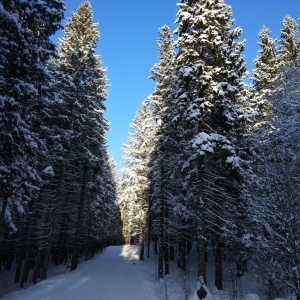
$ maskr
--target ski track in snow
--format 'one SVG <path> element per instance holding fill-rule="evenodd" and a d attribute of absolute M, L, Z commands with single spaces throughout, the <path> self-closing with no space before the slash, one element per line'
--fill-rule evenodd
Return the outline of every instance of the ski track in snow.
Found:
<path fill-rule="evenodd" d="M 149 293 L 139 272 L 135 267 L 135 262 L 138 261 L 137 249 L 133 246 L 112 246 L 105 249 L 103 253 L 97 255 L 91 260 L 79 265 L 77 270 L 65 274 L 52 277 L 35 285 L 23 290 L 14 292 L 1 298 L 1 300 L 81 300 L 85 299 L 90 300 L 153 300 L 151 293 Z"/>

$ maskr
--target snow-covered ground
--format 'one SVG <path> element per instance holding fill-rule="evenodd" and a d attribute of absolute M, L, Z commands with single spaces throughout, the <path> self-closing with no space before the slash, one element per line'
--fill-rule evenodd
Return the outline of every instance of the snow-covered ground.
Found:
<path fill-rule="evenodd" d="M 57 300 L 61 299 L 78 300 L 86 299 L 117 300 L 132 300 L 137 299 L 150 300 L 154 299 L 152 296 L 153 286 L 151 286 L 151 281 L 153 284 L 153 279 L 145 280 L 148 274 L 143 274 L 143 268 L 137 268 L 138 264 L 138 248 L 134 246 L 114 246 L 106 248 L 103 253 L 97 255 L 91 260 L 80 264 L 77 270 L 52 277 L 26 289 L 11 293 L 1 298 L 1 300 Z"/>
<path fill-rule="evenodd" d="M 0 298 L 2 300 L 84 300 L 169 300 L 173 300 L 198 299 L 196 292 L 196 256 L 190 256 L 188 260 L 189 270 L 186 277 L 181 273 L 176 266 L 176 262 L 170 262 L 170 275 L 166 276 L 164 280 L 157 280 L 157 257 L 152 254 L 150 259 L 146 258 L 144 262 L 139 262 L 138 250 L 138 246 L 132 245 L 130 246 L 112 246 L 105 249 L 103 253 L 97 255 L 89 261 L 80 263 L 77 270 L 69 272 L 67 266 L 59 266 L 49 270 L 49 275 L 47 280 L 40 282 L 25 289 L 12 292 Z M 224 279 L 226 287 L 223 291 L 217 291 L 214 286 L 213 261 L 208 262 L 208 283 L 209 293 L 206 298 L 208 300 L 223 300 L 235 298 L 230 287 L 234 284 Z M 251 300 L 257 300 L 260 298 L 254 293 L 258 291 L 255 282 L 247 273 L 240 282 L 236 282 L 234 285 L 239 289 L 238 298 L 246 300 L 251 296 Z M 0 281 L 4 279 L 3 272 L 0 277 Z"/>

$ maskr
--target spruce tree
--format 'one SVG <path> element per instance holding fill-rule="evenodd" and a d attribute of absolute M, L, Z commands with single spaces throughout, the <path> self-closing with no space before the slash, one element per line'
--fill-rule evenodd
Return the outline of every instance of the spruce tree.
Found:
<path fill-rule="evenodd" d="M 151 195 L 149 195 L 151 203 L 151 221 L 154 222 L 156 218 L 158 225 L 156 232 L 159 240 L 158 267 L 158 277 L 162 278 L 164 274 L 169 273 L 168 249 L 168 237 L 170 233 L 166 219 L 171 219 L 171 206 L 168 199 L 173 192 L 170 188 L 171 181 L 170 178 L 174 170 L 174 165 L 170 161 L 174 162 L 175 158 L 171 152 L 170 117 L 172 88 L 174 79 L 174 61 L 175 55 L 173 43 L 173 38 L 170 32 L 170 28 L 165 25 L 159 29 L 159 37 L 157 41 L 160 57 L 159 63 L 155 64 L 151 71 L 153 75 L 152 76 L 156 83 L 155 90 L 150 96 L 151 101 L 153 108 L 153 117 L 156 123 L 155 141 L 155 145 L 149 165 L 150 169 L 149 174 Z"/>
<path fill-rule="evenodd" d="M 279 43 L 280 44 L 279 48 L 279 52 L 281 59 L 281 61 L 284 66 L 294 64 L 299 62 L 300 52 L 300 40 L 297 36 L 297 31 L 298 27 L 299 27 L 297 23 L 293 18 L 288 15 L 284 17 L 283 22 L 283 26 L 281 30 L 281 39 Z"/>
<path fill-rule="evenodd" d="M 278 76 L 279 68 L 277 56 L 277 49 L 276 47 L 277 39 L 270 38 L 271 30 L 264 26 L 259 33 L 259 36 L 261 40 L 259 43 L 260 48 L 259 55 L 254 61 L 256 69 L 253 70 L 253 76 L 252 78 L 256 92 L 267 88 L 272 89 L 274 86 L 274 82 Z"/>
<path fill-rule="evenodd" d="M 104 119 L 103 114 L 106 109 L 104 102 L 106 100 L 108 83 L 100 56 L 96 54 L 96 45 L 99 39 L 98 24 L 93 23 L 93 15 L 91 6 L 89 2 L 83 2 L 78 8 L 77 12 L 73 12 L 64 29 L 64 36 L 60 41 L 60 47 L 58 51 L 58 58 L 53 61 L 50 67 L 53 72 L 53 92 L 58 100 L 54 105 L 60 112 L 53 115 L 60 127 L 54 130 L 59 130 L 62 141 L 63 155 L 62 159 L 64 174 L 65 189 L 70 191 L 69 195 L 63 194 L 66 202 L 72 193 L 77 192 L 72 196 L 74 203 L 67 202 L 63 210 L 69 209 L 69 212 L 74 212 L 75 216 L 72 236 L 70 242 L 73 246 L 71 270 L 76 268 L 80 250 L 80 243 L 87 243 L 82 239 L 88 227 L 83 226 L 90 218 L 90 206 L 98 207 L 94 214 L 102 214 L 104 224 L 107 216 L 106 201 L 115 201 L 106 196 L 105 192 L 111 176 L 106 179 L 106 170 L 108 166 L 107 147 L 105 135 L 108 129 L 108 122 Z M 59 160 L 55 164 L 60 165 Z"/>
<path fill-rule="evenodd" d="M 278 281 L 282 281 L 286 277 L 287 285 L 291 287 L 292 291 L 298 300 L 300 299 L 300 252 L 298 251 L 300 244 L 300 220 L 299 195 L 300 154 L 299 147 L 300 143 L 299 136 L 300 125 L 299 118 L 299 106 L 300 92 L 299 88 L 300 74 L 299 64 L 300 62 L 300 57 L 297 57 L 298 62 L 293 58 L 293 64 L 284 68 L 282 78 L 279 83 L 278 92 L 273 95 L 274 99 L 275 115 L 274 126 L 277 130 L 275 134 L 271 137 L 272 157 L 268 160 L 271 167 L 270 178 L 272 182 L 272 186 L 268 189 L 270 192 L 271 205 L 269 205 L 271 215 L 276 216 L 273 220 L 268 220 L 277 235 L 281 237 L 279 239 L 272 235 L 272 243 L 271 247 L 280 251 L 271 251 L 272 255 L 272 261 L 277 262 L 283 272 L 278 272 Z"/>
<path fill-rule="evenodd" d="M 261 184 L 255 184 L 251 196 L 255 201 L 255 211 L 257 215 L 253 220 L 252 230 L 256 238 L 253 247 L 254 258 L 260 262 L 260 279 L 266 288 L 268 298 L 279 297 L 278 292 L 284 289 L 286 280 L 293 286 L 293 291 L 299 299 L 299 281 L 296 274 L 298 270 L 292 267 L 300 258 L 293 249 L 299 244 L 299 233 L 297 221 L 299 214 L 294 201 L 297 197 L 297 183 L 293 180 L 297 179 L 298 143 L 298 124 L 297 120 L 298 94 L 297 89 L 299 78 L 299 42 L 297 38 L 297 24 L 293 18 L 286 16 L 283 20 L 283 26 L 280 37 L 278 51 L 276 51 L 275 41 L 268 38 L 269 30 L 261 31 L 266 38 L 261 40 L 262 50 L 255 62 L 257 67 L 254 74 L 254 85 L 257 89 L 254 98 L 257 110 L 262 112 L 255 126 L 262 125 L 269 130 L 257 136 L 256 149 L 258 156 L 255 162 L 256 181 Z M 289 248 L 288 253 L 284 250 Z"/>
<path fill-rule="evenodd" d="M 232 180 L 238 180 L 243 161 L 239 154 L 238 140 L 239 130 L 241 126 L 239 119 L 241 112 L 238 106 L 238 95 L 242 88 L 242 80 L 246 72 L 246 68 L 243 55 L 244 43 L 236 41 L 242 32 L 240 28 L 232 29 L 233 24 L 231 8 L 222 0 L 214 1 L 205 0 L 197 1 L 183 1 L 179 5 L 180 7 L 176 22 L 178 26 L 175 32 L 179 36 L 175 44 L 178 49 L 178 54 L 175 61 L 178 75 L 178 85 L 176 99 L 175 116 L 174 120 L 182 133 L 182 138 L 185 142 L 186 146 L 184 150 L 188 159 L 182 162 L 182 169 L 186 172 L 187 186 L 189 193 L 189 198 L 193 200 L 193 206 L 197 212 L 198 274 L 206 284 L 206 270 L 205 249 L 207 237 L 207 217 L 209 203 L 207 201 L 208 171 L 210 166 L 213 162 L 218 163 L 221 172 L 225 175 L 224 171 L 228 170 L 227 176 L 231 176 Z M 235 197 L 239 198 L 237 190 Z"/>
<path fill-rule="evenodd" d="M 299 218 L 300 212 L 298 207 L 299 191 L 298 185 L 299 177 L 299 91 L 299 83 L 300 75 L 299 68 L 293 64 L 280 69 L 282 73 L 276 84 L 272 97 L 273 110 L 272 115 L 272 126 L 276 129 L 260 142 L 261 146 L 259 147 L 260 155 L 256 169 L 256 175 L 260 184 L 255 184 L 255 189 L 251 196 L 255 201 L 255 210 L 256 214 L 253 231 L 257 237 L 252 247 L 261 251 L 254 251 L 254 257 L 259 263 L 261 272 L 259 278 L 268 291 L 268 298 L 278 297 L 288 284 L 293 292 L 299 300 L 300 294 L 299 270 L 298 266 L 299 256 L 299 251 L 295 251 L 299 246 L 300 237 L 299 224 Z"/>
<path fill-rule="evenodd" d="M 277 54 L 278 51 L 276 46 L 277 40 L 269 37 L 271 31 L 264 26 L 261 30 L 259 34 L 260 40 L 259 45 L 261 49 L 258 56 L 254 59 L 254 64 L 256 68 L 253 71 L 253 78 L 252 76 L 254 92 L 253 92 L 251 104 L 256 114 L 254 128 L 260 128 L 271 129 L 270 121 L 270 117 L 272 112 L 272 102 L 271 98 L 274 91 L 276 81 L 277 81 L 280 75 L 280 63 Z"/>
<path fill-rule="evenodd" d="M 41 173 L 43 166 L 40 162 L 46 150 L 45 144 L 40 132 L 44 130 L 42 122 L 47 110 L 48 84 L 50 78 L 45 66 L 48 59 L 55 54 L 55 46 L 49 37 L 61 28 L 60 22 L 63 17 L 64 5 L 62 0 L 48 1 L 33 1 L 29 0 L 19 1 L 3 0 L 0 4 L 0 37 L 1 41 L 0 54 L 0 66 L 1 70 L 0 81 L 1 94 L 0 111 L 0 195 L 0 235 L 2 235 L 4 224 L 9 224 L 11 230 L 17 230 L 11 217 L 14 209 L 20 214 L 27 210 L 26 206 L 34 197 L 35 193 L 41 185 Z"/>
<path fill-rule="evenodd" d="M 151 107 L 148 100 L 142 102 L 130 127 L 133 131 L 129 135 L 129 144 L 124 146 L 123 151 L 125 155 L 123 160 L 124 168 L 122 174 L 121 188 L 122 188 L 119 205 L 121 210 L 121 214 L 123 222 L 123 233 L 126 243 L 130 242 L 131 237 L 139 236 L 140 250 L 140 260 L 144 260 L 145 233 L 148 210 L 147 192 L 148 184 L 147 172 L 148 174 L 148 165 L 153 145 L 154 129 L 154 121 L 152 116 Z"/>

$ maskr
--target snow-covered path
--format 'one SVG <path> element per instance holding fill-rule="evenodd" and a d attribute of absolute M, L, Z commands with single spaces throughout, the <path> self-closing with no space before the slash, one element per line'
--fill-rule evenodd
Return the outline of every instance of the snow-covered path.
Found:
<path fill-rule="evenodd" d="M 136 248 L 131 246 L 110 246 L 103 253 L 96 256 L 90 261 L 80 264 L 78 270 L 61 275 L 55 276 L 28 288 L 24 290 L 18 291 L 5 296 L 0 300 L 63 300 L 80 300 L 84 299 L 89 300 L 153 300 L 149 287 L 145 286 L 145 283 L 136 267 L 135 263 L 138 259 Z"/>

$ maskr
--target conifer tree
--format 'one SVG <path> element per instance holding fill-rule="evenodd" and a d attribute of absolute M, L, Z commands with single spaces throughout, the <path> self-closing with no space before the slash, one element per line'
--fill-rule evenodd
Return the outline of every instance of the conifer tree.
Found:
<path fill-rule="evenodd" d="M 286 278 L 287 285 L 291 287 L 292 291 L 298 300 L 300 299 L 300 254 L 298 250 L 300 245 L 300 221 L 299 194 L 300 154 L 299 147 L 300 143 L 299 136 L 300 124 L 299 120 L 300 92 L 299 88 L 300 74 L 299 64 L 300 62 L 300 57 L 298 57 L 298 63 L 294 57 L 293 62 L 289 67 L 284 67 L 282 78 L 279 83 L 278 92 L 274 94 L 274 98 L 275 116 L 274 125 L 277 129 L 276 133 L 271 138 L 272 156 L 268 162 L 271 167 L 269 179 L 271 180 L 270 197 L 272 205 L 269 206 L 271 214 L 277 217 L 272 220 L 268 220 L 274 230 L 280 238 L 272 236 L 272 246 L 280 251 L 271 251 L 272 261 L 277 263 L 282 272 L 277 272 L 278 276 L 277 280 L 281 281 L 282 277 Z"/>
<path fill-rule="evenodd" d="M 133 132 L 129 133 L 129 144 L 124 146 L 123 150 L 125 155 L 123 160 L 124 168 L 122 174 L 122 180 L 121 185 L 122 189 L 119 203 L 123 224 L 123 233 L 126 243 L 130 242 L 131 237 L 139 236 L 140 250 L 140 260 L 144 260 L 144 255 L 145 235 L 148 207 L 147 196 L 148 180 L 147 176 L 149 160 L 153 145 L 154 129 L 153 131 L 154 123 L 150 106 L 148 100 L 144 100 L 141 104 L 131 125 Z"/>
<path fill-rule="evenodd" d="M 253 72 L 252 80 L 253 80 L 256 91 L 259 91 L 267 88 L 272 89 L 274 86 L 274 82 L 278 76 L 279 68 L 278 64 L 276 42 L 277 44 L 277 39 L 270 38 L 271 29 L 264 27 L 261 30 L 259 34 L 260 40 L 259 45 L 261 49 L 259 52 L 259 56 L 254 60 L 254 63 L 256 68 Z"/>
<path fill-rule="evenodd" d="M 297 31 L 298 27 L 299 27 L 297 23 L 293 18 L 288 15 L 284 17 L 283 22 L 283 26 L 281 30 L 281 39 L 279 43 L 280 45 L 279 49 L 279 53 L 280 55 L 282 64 L 286 66 L 294 63 L 294 64 L 298 62 L 299 61 L 300 53 L 300 40 L 297 36 Z"/>
<path fill-rule="evenodd" d="M 20 215 L 27 210 L 26 206 L 33 198 L 41 183 L 41 172 L 43 168 L 40 161 L 46 150 L 44 142 L 40 134 L 43 126 L 42 121 L 46 113 L 47 104 L 49 75 L 45 68 L 45 64 L 55 52 L 55 46 L 49 37 L 61 28 L 60 22 L 63 16 L 64 4 L 63 0 L 45 1 L 33 1 L 29 0 L 19 1 L 3 0 L 0 4 L 0 38 L 1 42 L 0 53 L 0 66 L 1 70 L 0 81 L 1 92 L 0 117 L 0 204 L 0 236 L 5 225 L 9 224 L 11 230 L 15 232 L 16 228 L 11 217 L 15 208 Z"/>
<path fill-rule="evenodd" d="M 153 117 L 156 123 L 155 141 L 155 147 L 152 154 L 149 166 L 151 171 L 149 171 L 150 185 L 151 194 L 150 197 L 152 216 L 151 215 L 152 222 L 157 218 L 158 228 L 156 229 L 159 241 L 158 277 L 162 278 L 164 274 L 169 273 L 168 248 L 168 239 L 169 231 L 167 223 L 167 219 L 171 219 L 171 213 L 170 196 L 173 192 L 170 189 L 170 177 L 174 170 L 174 165 L 170 161 L 174 163 L 175 157 L 171 153 L 170 117 L 172 88 L 174 79 L 174 61 L 175 55 L 173 43 L 173 38 L 170 32 L 170 28 L 165 25 L 159 29 L 159 37 L 157 41 L 160 55 L 160 59 L 159 63 L 155 64 L 151 71 L 152 77 L 156 82 L 155 90 L 150 96 L 151 101 L 153 108 Z"/>
<path fill-rule="evenodd" d="M 105 70 L 99 57 L 96 53 L 96 45 L 99 39 L 98 24 L 93 23 L 93 15 L 91 6 L 89 2 L 83 2 L 78 8 L 77 12 L 73 12 L 64 29 L 65 36 L 61 39 L 58 54 L 58 58 L 53 61 L 50 67 L 53 71 L 54 82 L 53 89 L 58 100 L 55 105 L 59 109 L 59 113 L 53 116 L 60 125 L 59 132 L 61 146 L 63 150 L 62 162 L 65 166 L 59 169 L 65 171 L 63 182 L 66 186 L 65 189 L 76 191 L 71 208 L 69 201 L 64 207 L 75 215 L 72 237 L 70 242 L 73 246 L 71 270 L 76 269 L 81 243 L 84 243 L 83 236 L 87 227 L 83 227 L 84 222 L 89 219 L 90 214 L 89 207 L 93 206 L 102 211 L 94 214 L 102 214 L 103 221 L 107 215 L 106 201 L 115 201 L 111 199 L 105 193 L 107 186 L 112 177 L 105 177 L 108 165 L 107 148 L 105 134 L 108 129 L 108 122 L 104 119 L 103 114 L 106 109 L 104 102 L 107 96 L 108 81 L 104 74 Z M 59 160 L 53 163 L 59 165 Z M 66 201 L 69 196 L 64 195 Z"/>
<path fill-rule="evenodd" d="M 257 192 L 251 195 L 255 201 L 256 220 L 254 233 L 257 237 L 254 249 L 260 249 L 260 252 L 254 251 L 254 258 L 260 262 L 260 279 L 267 290 L 269 299 L 280 296 L 287 284 L 299 300 L 300 295 L 299 272 L 298 264 L 299 260 L 299 251 L 295 251 L 299 244 L 300 239 L 299 222 L 299 216 L 300 212 L 298 207 L 299 191 L 298 184 L 299 178 L 299 85 L 300 73 L 296 63 L 285 67 L 281 67 L 281 77 L 276 83 L 272 98 L 273 109 L 272 118 L 272 125 L 276 130 L 269 134 L 260 147 L 261 157 L 255 171 L 261 185 L 256 185 Z"/>
<path fill-rule="evenodd" d="M 259 36 L 261 40 L 259 43 L 260 49 L 259 54 L 254 61 L 255 67 L 256 67 L 253 71 L 253 77 L 252 77 L 254 88 L 254 93 L 252 102 L 252 106 L 256 113 L 256 120 L 254 126 L 256 128 L 260 128 L 271 129 L 270 124 L 270 116 L 272 112 L 272 103 L 271 98 L 273 91 L 274 93 L 275 84 L 278 79 L 280 75 L 280 65 L 279 60 L 277 54 L 277 49 L 276 44 L 278 40 L 270 38 L 270 30 L 264 26 L 260 31 Z"/>
<path fill-rule="evenodd" d="M 297 268 L 290 267 L 297 265 L 299 257 L 294 250 L 299 241 L 298 225 L 296 220 L 299 216 L 299 211 L 296 209 L 294 199 L 297 199 L 297 184 L 295 183 L 298 157 L 298 125 L 297 118 L 298 96 L 297 83 L 299 79 L 299 42 L 297 38 L 297 24 L 293 18 L 286 16 L 283 20 L 283 25 L 277 53 L 275 51 L 275 41 L 272 39 L 272 48 L 266 46 L 268 40 L 266 39 L 260 55 L 255 61 L 256 65 L 254 88 L 257 80 L 264 83 L 254 96 L 256 104 L 263 113 L 267 112 L 262 120 L 268 125 L 267 129 L 272 128 L 263 135 L 259 135 L 256 150 L 259 154 L 255 167 L 256 175 L 261 185 L 256 185 L 252 196 L 255 200 L 255 204 L 257 216 L 254 221 L 253 231 L 257 238 L 253 248 L 261 249 L 259 255 L 255 255 L 258 251 L 254 251 L 254 257 L 262 264 L 260 278 L 266 288 L 269 299 L 279 296 L 278 291 L 285 288 L 285 281 L 292 287 L 295 294 L 299 299 L 299 284 Z M 261 64 L 264 56 L 266 64 Z M 267 58 L 266 53 L 273 53 Z M 287 254 L 284 249 L 289 249 Z M 259 106 L 260 102 L 264 106 Z M 268 49 L 274 50 L 267 52 Z M 288 237 L 293 236 L 292 240 Z"/>
<path fill-rule="evenodd" d="M 108 161 L 109 166 L 109 170 L 111 174 L 112 178 L 111 183 L 111 193 L 113 192 L 114 197 L 115 201 L 114 200 L 114 205 L 110 214 L 111 215 L 109 219 L 110 222 L 109 227 L 110 225 L 110 229 L 109 231 L 114 245 L 115 244 L 122 244 L 123 241 L 122 236 L 122 223 L 119 206 L 118 206 L 120 194 L 121 194 L 121 181 L 118 173 L 116 168 L 117 166 L 116 162 L 114 158 L 110 158 Z"/>
<path fill-rule="evenodd" d="M 187 172 L 189 196 L 193 201 L 193 205 L 197 212 L 198 274 L 206 282 L 205 246 L 207 237 L 207 214 L 208 204 L 206 199 L 208 178 L 206 173 L 212 161 L 218 162 L 221 170 L 229 170 L 229 175 L 232 179 L 239 178 L 239 174 L 242 163 L 237 142 L 240 125 L 239 119 L 240 111 L 237 105 L 238 95 L 242 87 L 241 82 L 246 71 L 243 55 L 244 46 L 243 42 L 236 42 L 241 32 L 240 28 L 232 29 L 233 24 L 231 8 L 221 0 L 216 1 L 200 0 L 198 1 L 181 1 L 176 22 L 178 26 L 175 32 L 179 36 L 175 44 L 178 49 L 178 54 L 176 58 L 176 64 L 178 77 L 177 100 L 174 120 L 177 122 L 186 144 L 185 152 L 188 158 L 182 165 L 183 169 Z"/>

